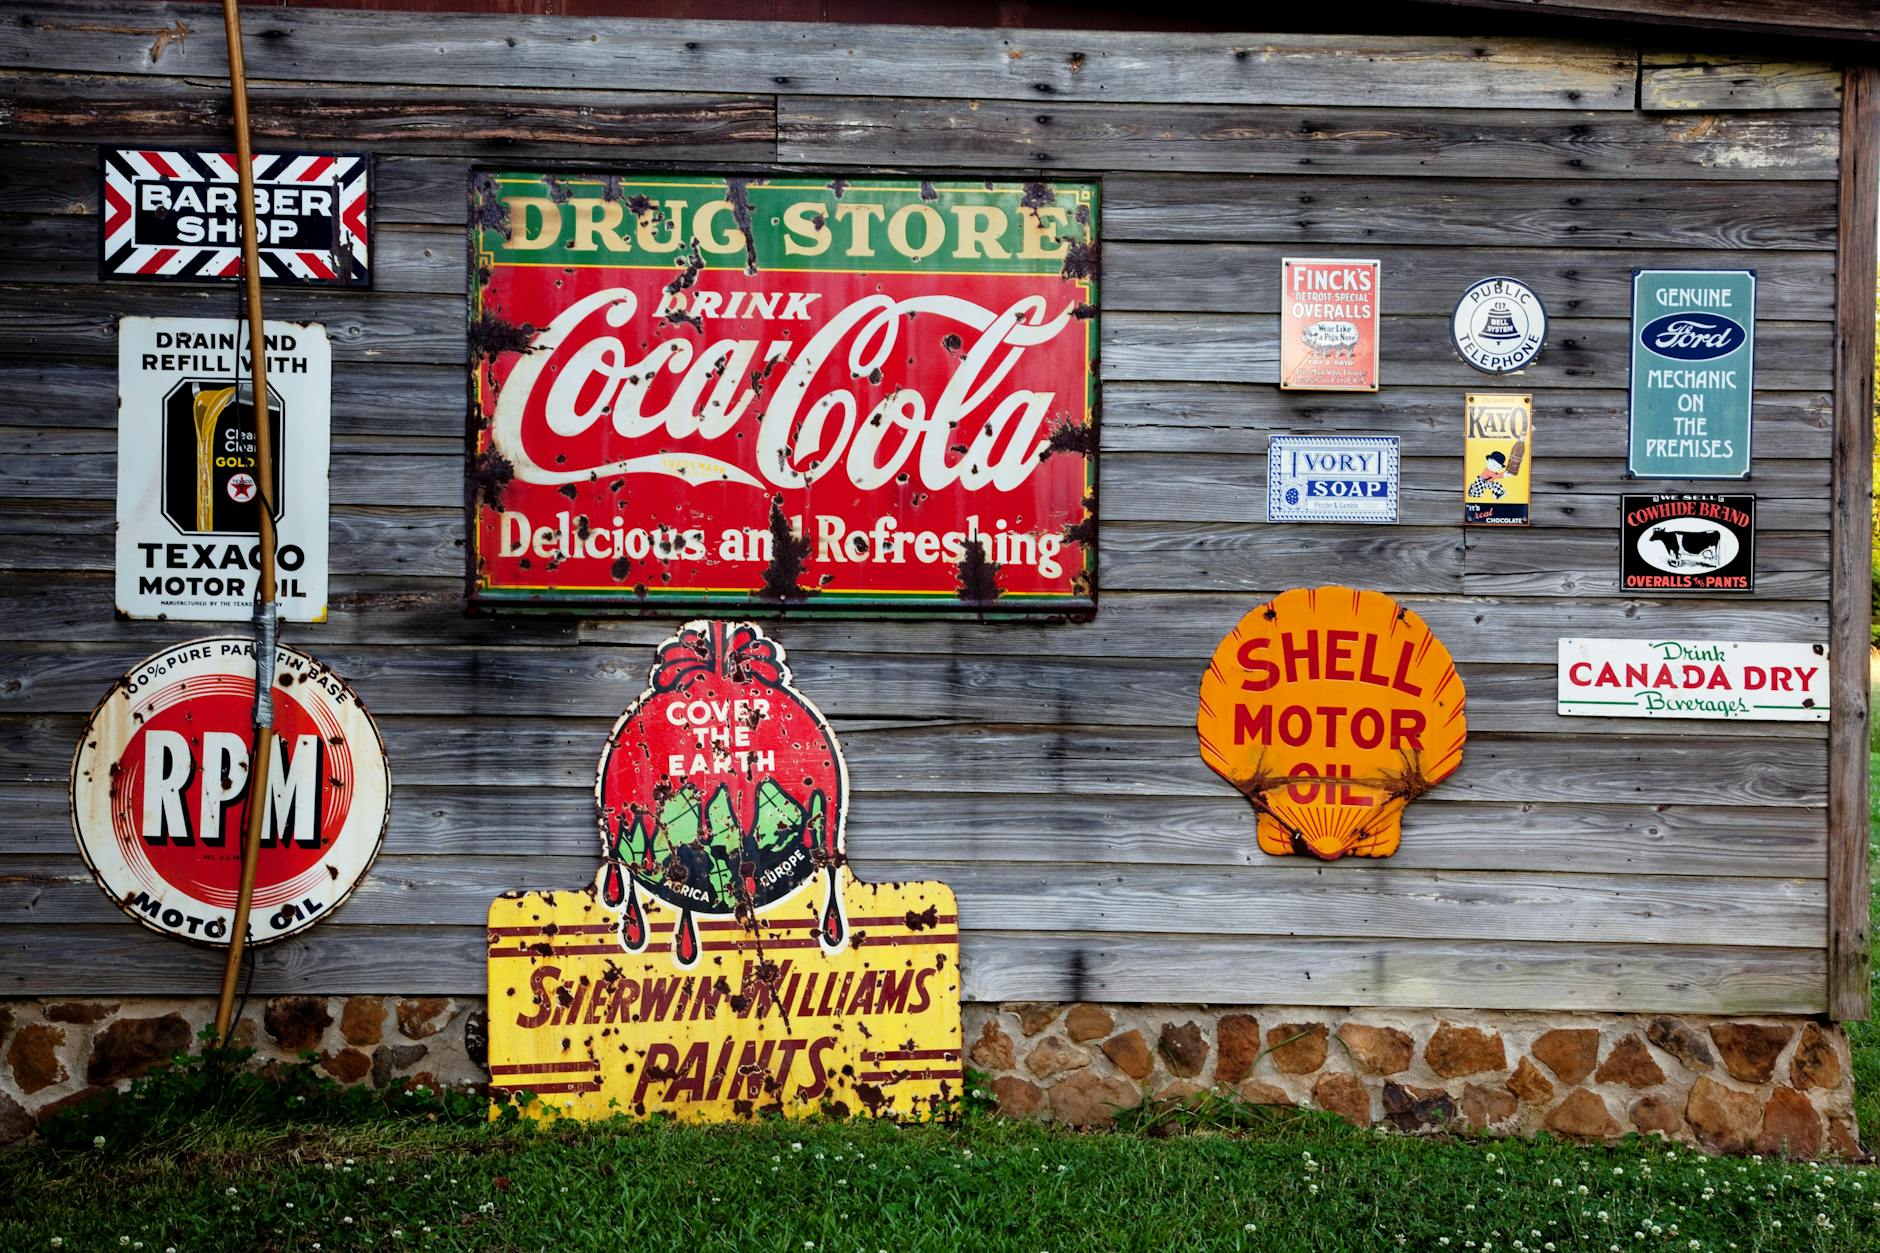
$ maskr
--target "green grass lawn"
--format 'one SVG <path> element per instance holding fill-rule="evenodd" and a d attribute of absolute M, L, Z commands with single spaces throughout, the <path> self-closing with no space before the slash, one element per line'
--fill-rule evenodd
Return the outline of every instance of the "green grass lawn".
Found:
<path fill-rule="evenodd" d="M 970 1116 L 953 1127 L 823 1123 L 709 1129 L 666 1124 L 547 1128 L 482 1124 L 465 1105 L 390 1116 L 361 1108 L 371 1097 L 230 1090 L 199 1071 L 74 1125 L 58 1140 L 0 1156 L 0 1249 L 136 1250 L 589 1249 L 645 1253 L 677 1247 L 749 1251 L 1006 1249 L 1018 1251 L 1229 1249 L 1555 1253 L 1561 1251 L 1880 1250 L 1880 1170 L 1714 1157 L 1636 1140 L 1609 1149 L 1534 1142 L 1415 1139 L 1356 1130 L 1317 1112 L 1276 1114 L 1230 1132 L 1076 1134 Z M 1880 1027 L 1850 1026 L 1860 1122 L 1868 1137 L 1880 1134 Z M 1874 791 L 1870 842 L 1880 861 L 1880 790 Z"/>

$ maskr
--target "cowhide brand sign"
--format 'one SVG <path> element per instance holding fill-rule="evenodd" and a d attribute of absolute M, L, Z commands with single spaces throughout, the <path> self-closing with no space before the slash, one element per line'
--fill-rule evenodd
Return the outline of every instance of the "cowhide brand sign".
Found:
<path fill-rule="evenodd" d="M 1704 592 L 1746 592 L 1754 590 L 1755 496 L 1746 495 L 1627 495 L 1622 498 L 1621 590 L 1629 592 L 1699 591 Z"/>

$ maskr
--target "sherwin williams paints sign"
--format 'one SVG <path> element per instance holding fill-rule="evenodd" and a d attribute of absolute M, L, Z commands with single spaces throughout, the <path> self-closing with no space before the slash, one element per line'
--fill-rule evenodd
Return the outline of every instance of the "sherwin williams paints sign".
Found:
<path fill-rule="evenodd" d="M 533 1092 L 527 1112 L 597 1118 L 658 1113 L 709 1121 L 834 1110 L 909 1119 L 939 1114 L 962 1089 L 957 909 L 943 883 L 860 884 L 845 865 L 844 826 L 851 798 L 846 765 L 833 729 L 793 684 L 782 648 L 751 624 L 696 620 L 658 647 L 649 687 L 616 723 L 601 759 L 596 788 L 602 861 L 594 883 L 578 891 L 515 892 L 494 902 L 489 913 L 490 1073 L 498 1101 Z"/>
<path fill-rule="evenodd" d="M 745 179 L 686 175 L 606 177 L 501 172 L 472 176 L 471 351 L 474 405 L 469 557 L 471 598 L 484 605 L 616 607 L 721 604 L 815 610 L 898 609 L 1065 613 L 1095 608 L 1096 186 L 1087 184 Z"/>
<path fill-rule="evenodd" d="M 1829 716 L 1828 660 L 1824 644 L 1564 638 L 1559 641 L 1558 678 L 1558 713 L 1573 716 L 1698 718 L 1791 721 L 1827 721 Z"/>
<path fill-rule="evenodd" d="M 1348 856 L 1387 857 L 1398 849 L 1404 807 L 1449 776 L 1460 765 L 1466 729 L 1464 688 L 1446 648 L 1419 617 L 1381 593 L 1332 586 L 1288 591 L 1249 612 L 1219 644 L 1201 681 L 1197 728 L 1202 759 L 1248 798 L 1256 814 L 1259 849 L 1272 855 L 1306 854 L 1326 861 Z"/>
<path fill-rule="evenodd" d="M 243 636 L 197 639 L 149 657 L 120 679 L 92 714 L 81 737 L 70 775 L 72 816 L 80 853 L 111 901 L 142 924 L 163 934 L 212 945 L 228 944 L 239 885 L 241 850 L 250 803 L 265 806 L 247 944 L 261 944 L 295 935 L 331 915 L 353 892 L 380 849 L 389 813 L 390 772 L 378 729 L 350 687 L 332 671 L 298 650 L 278 648 L 271 671 L 276 738 L 266 778 L 250 781 L 255 679 L 253 641 Z"/>
<path fill-rule="evenodd" d="M 1635 476 L 1666 478 L 1745 478 L 1750 472 L 1755 316 L 1755 273 L 1747 270 L 1641 270 L 1634 275 L 1631 354 L 1631 416 L 1628 469 Z"/>

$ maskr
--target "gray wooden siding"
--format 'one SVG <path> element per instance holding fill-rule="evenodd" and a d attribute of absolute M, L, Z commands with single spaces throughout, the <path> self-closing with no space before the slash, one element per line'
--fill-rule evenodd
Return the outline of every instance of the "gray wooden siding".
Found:
<path fill-rule="evenodd" d="M 1060 33 L 250 10 L 248 55 L 261 142 L 331 143 L 378 153 L 372 293 L 268 292 L 269 316 L 324 321 L 335 351 L 332 621 L 287 632 L 350 678 L 382 724 L 397 782 L 386 850 L 351 904 L 303 938 L 261 951 L 258 991 L 481 993 L 483 912 L 498 891 L 582 882 L 593 870 L 591 780 L 607 726 L 639 689 L 666 622 L 462 615 L 463 191 L 472 160 L 611 162 L 745 170 L 852 167 L 1094 174 L 1103 184 L 1101 612 L 1083 626 L 793 620 L 776 625 L 804 689 L 838 723 L 856 787 L 849 846 L 862 877 L 941 877 L 959 893 L 968 997 L 1738 1012 L 1826 1008 L 1828 732 L 1819 725 L 1560 720 L 1552 711 L 1556 638 L 1689 631 L 1745 640 L 1826 638 L 1840 76 L 1831 68 L 1569 40 Z M 0 439 L 0 995 L 209 991 L 217 958 L 141 930 L 105 902 L 71 846 L 65 776 L 83 717 L 114 677 L 150 650 L 218 627 L 114 620 L 110 578 L 118 315 L 230 315 L 236 291 L 96 281 L 96 142 L 224 143 L 227 108 L 218 10 L 151 4 L 126 30 L 121 8 L 57 0 L 0 25 L 0 118 L 12 140 L 0 178 Z M 1429 620 L 1459 660 L 1473 728 L 1461 770 L 1408 811 L 1402 852 L 1386 863 L 1324 867 L 1256 853 L 1251 812 L 1196 756 L 1195 689 L 1210 649 L 1248 607 L 1286 586 L 1338 580 L 1393 593 Z M 1756 478 L 1762 522 L 1754 598 L 1648 601 L 1617 592 L 1630 271 L 1667 265 L 1756 268 L 1760 278 Z M 1536 393 L 1535 527 L 1467 535 L 1459 526 L 1461 392 L 1486 382 L 1451 356 L 1444 319 L 1467 282 L 1500 271 L 1534 282 L 1556 317 L 1547 353 L 1514 387 Z M 1376 255 L 1384 261 L 1383 393 L 1376 397 L 1279 393 L 1273 386 L 1279 256 L 1290 251 Z M 1267 435 L 1370 430 L 1404 437 L 1405 521 L 1398 527 L 1269 527 L 1261 520 Z"/>

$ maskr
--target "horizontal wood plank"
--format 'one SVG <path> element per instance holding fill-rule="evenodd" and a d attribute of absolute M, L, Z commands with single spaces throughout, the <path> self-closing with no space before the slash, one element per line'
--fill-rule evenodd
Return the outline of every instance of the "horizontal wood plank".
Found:
<path fill-rule="evenodd" d="M 1463 767 L 1418 803 L 1469 801 L 1539 803 L 1816 807 L 1825 804 L 1827 763 L 1823 740 L 1730 739 L 1695 747 L 1689 736 L 1669 735 L 1646 720 L 1615 719 L 1576 739 L 1538 735 L 1472 735 Z M 872 791 L 1082 797 L 1092 804 L 1109 795 L 1176 797 L 1225 795 L 1228 786 L 1200 761 L 1191 729 L 1075 726 L 932 726 L 906 721 L 838 719 L 837 728 L 858 794 Z M 379 715 L 378 720 L 401 784 L 455 784 L 472 777 L 488 788 L 592 787 L 596 757 L 617 714 L 595 719 L 510 717 L 493 722 Z M 19 783 L 65 783 L 83 719 L 79 714 L 0 715 L 0 761 Z"/>
<path fill-rule="evenodd" d="M 1293 170 L 1278 176 L 1116 172 L 1104 177 L 1101 228 L 1105 240 L 1276 243 L 1290 247 L 1439 245 L 1452 248 L 1571 247 L 1582 249 L 1819 249 L 1832 246 L 1836 228 L 1835 183 L 1700 181 L 1677 186 L 1639 178 L 1576 178 L 1562 181 L 1451 177 L 1432 179 Z M 383 183 L 413 181 L 422 172 L 387 163 Z M 57 204 L 58 195 L 42 192 L 30 204 Z"/>
<path fill-rule="evenodd" d="M 1800 949 L 1487 942 L 1277 939 L 1266 941 L 1190 936 L 1041 935 L 989 930 L 962 938 L 963 997 L 969 1001 L 1040 999 L 1123 1003 L 1298 1004 L 1755 1014 L 1816 1013 L 1826 1005 L 1820 954 Z M 256 950 L 255 994 L 485 994 L 487 969 L 483 933 L 462 927 L 320 927 L 294 939 Z M 220 979 L 221 953 L 168 940 L 128 921 L 113 925 L 0 929 L 0 993 L 12 996 L 209 994 Z M 70 960 L 73 951 L 88 954 L 82 969 Z"/>
<path fill-rule="evenodd" d="M 1533 529 L 1524 535 L 1509 534 L 1509 528 L 1475 527 L 1470 529 L 1464 584 L 1467 591 L 1490 595 L 1594 596 L 1614 594 L 1619 590 L 1619 538 L 1616 531 L 1605 532 Z M 1826 600 L 1830 589 L 1825 563 L 1829 534 L 1772 532 L 1757 536 L 1757 594 Z"/>
<path fill-rule="evenodd" d="M 1387 864 L 1401 869 L 1633 874 L 1819 880 L 1825 876 L 1826 814 L 1821 808 L 1713 808 L 1671 805 L 1420 802 L 1405 811 L 1403 845 Z M 1252 811 L 1232 793 L 1173 799 L 1111 795 L 1098 807 L 1074 807 L 1057 798 L 949 793 L 943 802 L 930 793 L 870 793 L 847 814 L 847 849 L 865 878 L 877 879 L 876 863 L 904 863 L 943 880 L 952 874 L 946 863 L 996 864 L 1045 849 L 1067 862 L 1196 867 L 1252 866 L 1270 860 L 1254 846 Z M 399 786 L 383 851 L 390 857 L 508 862 L 522 868 L 545 856 L 593 860 L 601 854 L 592 793 L 579 788 L 485 789 L 467 781 L 454 786 Z M 72 856 L 73 844 L 67 789 L 61 785 L 0 785 L 0 855 Z M 518 868 L 511 872 L 517 883 L 537 872 Z"/>
<path fill-rule="evenodd" d="M 451 152 L 504 159 L 582 152 L 653 153 L 672 160 L 767 161 L 774 157 L 775 117 L 772 97 L 667 94 L 587 88 L 580 91 L 490 91 L 457 78 L 450 87 L 366 86 L 346 83 L 265 81 L 249 77 L 250 126 L 256 147 L 330 145 L 381 152 Z M 198 79 L 115 77 L 0 70 L 0 120 L 14 137 L 68 142 L 218 146 L 228 144 L 232 125 L 227 85 Z"/>
<path fill-rule="evenodd" d="M 790 660 L 798 683 L 816 694 L 817 705 L 831 716 L 861 719 L 920 719 L 936 724 L 1058 721 L 1135 727 L 1190 728 L 1195 720 L 1197 682 L 1207 654 L 1153 661 L 1105 658 L 872 656 L 854 653 L 824 654 L 793 649 Z M 618 714 L 644 686 L 644 658 L 625 659 L 604 648 L 569 649 L 434 647 L 417 654 L 400 646 L 328 646 L 317 651 L 321 661 L 352 684 L 368 708 L 381 715 L 599 717 Z M 0 696 L 0 715 L 88 711 L 128 667 L 124 655 L 113 646 L 0 643 L 0 672 L 12 676 Z M 1460 663 L 1457 669 L 1469 695 L 1471 733 L 1511 732 L 1584 736 L 1584 724 L 1556 713 L 1555 663 L 1542 665 Z M 1812 722 L 1706 721 L 1654 720 L 1653 735 L 1700 734 L 1710 739 L 1826 740 L 1826 725 Z"/>
<path fill-rule="evenodd" d="M 299 9 L 256 18 L 246 69 L 255 78 L 306 78 L 315 67 L 336 67 L 352 82 L 562 88 L 623 81 L 645 90 L 867 95 L 944 94 L 1031 100 L 1160 101 L 1255 104 L 1353 103 L 1434 107 L 1630 109 L 1636 57 L 1624 44 L 1487 35 L 1350 35 L 1089 31 L 773 22 L 452 14 L 447 24 L 421 15 Z M 44 0 L 0 33 L 0 64 L 131 74 L 227 77 L 219 11 L 203 5 L 165 4 L 140 7 L 136 22 L 101 22 L 96 4 Z"/>
<path fill-rule="evenodd" d="M 922 99 L 787 97 L 778 100 L 778 157 L 785 162 L 966 168 L 1016 164 L 1039 170 L 1351 174 L 1422 177 L 1567 179 L 1621 175 L 1639 179 L 1832 179 L 1838 161 L 1838 115 L 1831 111 L 1654 115 L 1623 113 L 1353 108 L 1261 108 L 1146 105 L 1120 110 L 1101 105 Z"/>
<path fill-rule="evenodd" d="M 944 879 L 958 897 L 961 929 L 1033 932 L 1096 931 L 1126 934 L 1183 934 L 1204 915 L 1217 935 L 1416 938 L 1437 934 L 1454 939 L 1653 944 L 1726 944 L 1752 934 L 1763 947 L 1821 948 L 1826 934 L 1825 884 L 1821 880 L 1723 879 L 1639 875 L 1437 872 L 1359 863 L 1330 876 L 1299 858 L 1269 858 L 1245 867 L 1175 867 L 1067 863 L 952 863 Z M 322 925 L 480 926 L 494 897 L 517 887 L 555 889 L 593 883 L 598 867 L 592 856 L 458 860 L 380 856 L 346 905 Z M 0 927 L 107 924 L 122 916 L 74 852 L 61 857 L 0 857 Z M 871 883 L 934 877 L 924 861 L 857 863 L 857 874 Z"/>
<path fill-rule="evenodd" d="M 1841 103 L 1842 76 L 1840 68 L 1829 63 L 1760 60 L 1752 53 L 1686 53 L 1648 49 L 1640 56 L 1638 106 L 1646 112 L 1805 109 L 1838 108 Z"/>
<path fill-rule="evenodd" d="M 1630 322 L 1622 318 L 1551 318 L 1545 347 L 1530 368 L 1504 376 L 1487 377 L 1468 366 L 1454 351 L 1449 318 L 1386 315 L 1380 320 L 1381 386 L 1386 390 L 1405 384 L 1447 386 L 1460 390 L 1529 391 L 1546 388 L 1624 388 L 1628 386 Z M 1113 312 L 1101 317 L 1102 377 L 1106 382 L 1185 381 L 1276 385 L 1278 381 L 1279 327 L 1272 316 Z M 1758 320 L 1755 386 L 1761 390 L 1824 391 L 1831 383 L 1831 340 L 1817 323 L 1786 323 Z"/>

